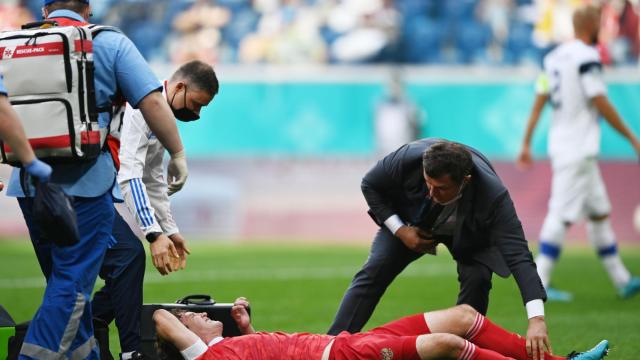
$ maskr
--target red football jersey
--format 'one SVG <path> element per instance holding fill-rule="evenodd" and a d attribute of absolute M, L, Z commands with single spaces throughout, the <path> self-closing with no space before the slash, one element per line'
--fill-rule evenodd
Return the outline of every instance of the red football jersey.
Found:
<path fill-rule="evenodd" d="M 201 356 L 198 360 L 285 360 L 289 359 L 302 360 L 319 360 L 325 348 L 334 337 L 329 335 L 322 335 L 306 333 L 298 333 L 290 334 L 279 332 L 259 332 L 255 334 L 226 338 L 220 342 L 210 347 L 206 353 Z"/>

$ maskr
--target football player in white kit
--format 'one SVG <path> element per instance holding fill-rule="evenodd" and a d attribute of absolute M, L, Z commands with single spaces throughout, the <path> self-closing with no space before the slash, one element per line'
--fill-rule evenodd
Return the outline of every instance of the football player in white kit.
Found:
<path fill-rule="evenodd" d="M 553 110 L 548 139 L 548 150 L 553 174 L 548 211 L 541 230 L 539 254 L 536 259 L 539 274 L 547 291 L 548 300 L 571 301 L 572 294 L 549 287 L 554 266 L 560 255 L 566 231 L 570 225 L 586 217 L 588 239 L 595 248 L 609 276 L 621 297 L 626 298 L 640 292 L 640 278 L 632 276 L 623 263 L 618 253 L 615 236 L 609 218 L 611 206 L 597 163 L 600 144 L 600 128 L 598 120 L 599 115 L 630 142 L 636 152 L 640 155 L 640 143 L 635 135 L 630 131 L 608 99 L 605 84 L 602 78 L 602 67 L 599 54 L 596 48 L 600 18 L 599 10 L 591 5 L 576 10 L 573 16 L 575 39 L 559 46 L 544 58 L 544 71 L 536 85 L 537 93 L 529 119 L 518 162 L 521 167 L 528 168 L 532 162 L 530 147 L 532 135 L 544 106 L 548 102 L 552 105 Z"/>

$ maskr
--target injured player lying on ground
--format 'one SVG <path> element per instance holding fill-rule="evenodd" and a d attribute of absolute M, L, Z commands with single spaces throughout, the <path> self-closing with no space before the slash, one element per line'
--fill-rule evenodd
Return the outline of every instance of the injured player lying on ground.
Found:
<path fill-rule="evenodd" d="M 161 359 L 209 359 L 266 360 L 270 359 L 313 360 L 392 360 L 458 359 L 463 360 L 483 360 L 506 359 L 527 360 L 531 358 L 538 360 L 600 360 L 608 353 L 608 341 L 604 340 L 588 351 L 578 353 L 574 352 L 567 357 L 555 356 L 548 352 L 529 353 L 525 339 L 496 325 L 467 305 L 459 305 L 452 308 L 405 317 L 366 332 L 351 334 L 344 332 L 336 336 L 306 333 L 256 332 L 251 324 L 248 308 L 249 304 L 245 298 L 237 298 L 231 311 L 232 316 L 243 335 L 235 337 L 222 338 L 223 323 L 208 318 L 206 313 L 199 313 L 179 311 L 172 313 L 163 309 L 157 310 L 153 317 L 157 329 L 158 339 L 157 349 Z"/>

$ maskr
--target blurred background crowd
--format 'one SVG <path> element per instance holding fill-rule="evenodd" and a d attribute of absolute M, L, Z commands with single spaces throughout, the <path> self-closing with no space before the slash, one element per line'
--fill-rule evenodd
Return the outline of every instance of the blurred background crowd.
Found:
<path fill-rule="evenodd" d="M 435 0 L 104 0 L 92 2 L 95 22 L 117 26 L 132 39 L 149 61 L 179 63 L 196 58 L 213 63 L 322 64 L 368 64 L 372 63 L 509 65 L 538 64 L 545 53 L 556 44 L 573 36 L 570 20 L 572 9 L 585 2 L 604 4 L 601 38 L 601 52 L 605 63 L 615 65 L 637 63 L 640 50 L 639 2 L 635 0 L 461 0 L 454 1 Z M 42 0 L 2 0 L 0 7 L 0 29 L 13 28 L 40 15 Z"/>

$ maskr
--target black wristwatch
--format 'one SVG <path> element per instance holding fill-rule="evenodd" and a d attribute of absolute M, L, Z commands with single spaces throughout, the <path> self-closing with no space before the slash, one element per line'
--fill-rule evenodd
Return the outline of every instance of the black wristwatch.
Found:
<path fill-rule="evenodd" d="M 146 240 L 150 243 L 152 243 L 157 240 L 158 237 L 162 235 L 162 232 L 150 232 L 145 236 Z"/>

